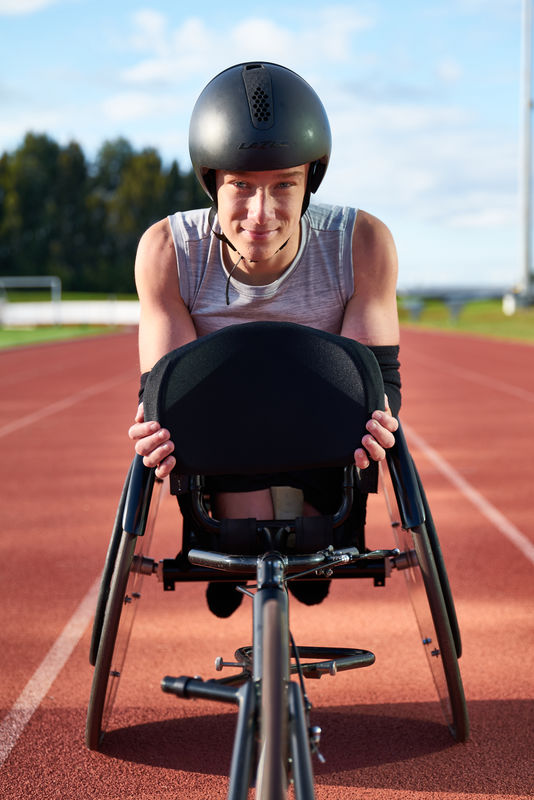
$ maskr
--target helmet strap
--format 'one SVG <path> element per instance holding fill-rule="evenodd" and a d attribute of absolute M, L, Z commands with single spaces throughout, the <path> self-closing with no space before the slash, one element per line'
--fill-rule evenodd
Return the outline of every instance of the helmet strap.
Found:
<path fill-rule="evenodd" d="M 228 275 L 225 294 L 226 298 L 226 305 L 230 305 L 229 294 L 230 280 L 233 273 L 243 258 L 244 257 L 240 255 L 238 259 L 234 264 Z"/>
<path fill-rule="evenodd" d="M 224 243 L 230 247 L 234 252 L 238 252 L 234 245 L 232 244 L 223 232 L 219 233 L 214 229 L 214 224 L 217 213 L 217 208 L 214 202 L 210 209 L 208 219 L 208 223 L 213 234 L 218 240 Z"/>

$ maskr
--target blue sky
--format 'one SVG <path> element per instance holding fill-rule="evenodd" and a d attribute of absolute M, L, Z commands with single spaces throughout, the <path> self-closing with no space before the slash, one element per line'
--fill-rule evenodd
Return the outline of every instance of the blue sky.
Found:
<path fill-rule="evenodd" d="M 167 162 L 175 158 L 188 169 L 187 133 L 190 110 L 200 91 L 213 75 L 236 62 L 262 59 L 282 63 L 304 76 L 320 94 L 331 120 L 334 144 L 331 164 L 317 200 L 358 206 L 382 218 L 393 231 L 400 255 L 400 286 L 454 284 L 513 286 L 522 277 L 519 187 L 521 118 L 520 96 L 521 0 L 355 0 L 330 4 L 313 0 L 252 4 L 206 0 L 198 5 L 163 0 L 0 0 L 0 152 L 18 147 L 26 131 L 45 132 L 63 144 L 74 138 L 91 159 L 104 140 L 123 135 L 137 147 L 155 146 Z"/>

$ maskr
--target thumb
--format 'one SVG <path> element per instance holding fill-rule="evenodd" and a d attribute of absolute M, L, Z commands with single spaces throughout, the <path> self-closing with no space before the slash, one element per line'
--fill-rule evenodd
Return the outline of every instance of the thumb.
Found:
<path fill-rule="evenodd" d="M 137 412 L 135 417 L 135 421 L 136 423 L 140 423 L 144 421 L 144 410 L 143 403 L 141 402 L 138 407 Z"/>

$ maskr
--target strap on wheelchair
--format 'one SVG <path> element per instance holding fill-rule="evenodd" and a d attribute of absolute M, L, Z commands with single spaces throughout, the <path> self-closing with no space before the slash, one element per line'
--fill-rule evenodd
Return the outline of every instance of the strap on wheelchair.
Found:
<path fill-rule="evenodd" d="M 245 519 L 222 519 L 220 531 L 217 537 L 218 539 L 217 547 L 221 552 L 248 555 L 255 555 L 261 552 L 265 547 L 264 537 L 258 529 L 257 520 L 253 518 Z"/>
<path fill-rule="evenodd" d="M 258 555 L 272 548 L 277 549 L 284 553 L 299 554 L 313 553 L 325 549 L 333 544 L 333 516 L 319 516 L 317 517 L 298 517 L 290 524 L 277 526 L 273 521 L 263 522 L 253 518 L 245 519 L 225 519 L 221 521 L 221 527 L 213 546 L 220 552 L 248 555 Z"/>
<path fill-rule="evenodd" d="M 308 553 L 322 550 L 333 544 L 333 518 L 330 514 L 325 516 L 309 517 L 300 517 L 296 519 L 294 547 L 291 547 L 291 551 L 297 553 Z"/>

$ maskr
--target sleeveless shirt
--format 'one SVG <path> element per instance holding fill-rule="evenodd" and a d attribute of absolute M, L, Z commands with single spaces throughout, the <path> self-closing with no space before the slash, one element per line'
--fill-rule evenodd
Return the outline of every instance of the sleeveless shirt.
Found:
<path fill-rule="evenodd" d="M 290 321 L 336 334 L 340 333 L 346 306 L 354 291 L 354 277 L 352 255 L 352 236 L 357 213 L 355 208 L 311 204 L 301 220 L 301 240 L 297 256 L 280 277 L 266 285 L 247 285 L 230 276 L 222 258 L 222 244 L 213 234 L 208 219 L 208 209 L 178 212 L 168 217 L 175 247 L 181 296 L 190 312 L 198 337 L 232 324 L 256 321 Z"/>

